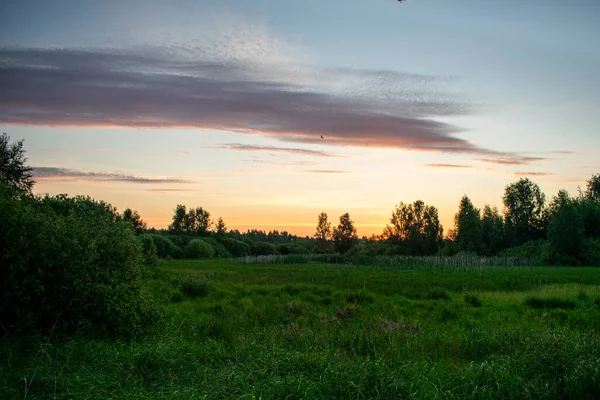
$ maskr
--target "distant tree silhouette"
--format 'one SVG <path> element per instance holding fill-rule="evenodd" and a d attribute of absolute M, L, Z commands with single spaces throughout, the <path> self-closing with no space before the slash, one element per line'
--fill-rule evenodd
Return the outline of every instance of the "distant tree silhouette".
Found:
<path fill-rule="evenodd" d="M 545 196 L 541 191 L 538 185 L 527 178 L 522 178 L 518 181 L 510 184 L 506 186 L 503 198 L 506 230 L 510 245 L 519 245 L 529 240 L 535 240 L 545 237 L 545 220 L 544 216 Z"/>
<path fill-rule="evenodd" d="M 145 221 L 141 217 L 137 211 L 138 210 L 131 210 L 130 208 L 126 208 L 124 211 L 122 216 L 124 221 L 129 222 L 132 226 L 136 234 L 139 235 L 143 233 L 147 229 L 147 225 Z"/>
<path fill-rule="evenodd" d="M 587 182 L 586 194 L 585 195 L 587 200 L 594 202 L 600 202 L 600 174 L 596 174 L 591 177 Z"/>
<path fill-rule="evenodd" d="M 215 232 L 218 238 L 219 237 L 224 237 L 227 233 L 227 228 L 224 221 L 222 217 L 219 217 L 216 224 Z"/>
<path fill-rule="evenodd" d="M 169 230 L 175 233 L 183 233 L 185 230 L 187 210 L 186 212 L 186 206 L 179 203 L 176 207 L 171 225 L 169 226 Z"/>
<path fill-rule="evenodd" d="M 5 132 L 0 137 L 0 183 L 4 185 L 16 194 L 30 194 L 34 183 L 32 169 L 26 163 L 25 151 L 23 147 L 23 140 L 18 141 L 11 144 L 9 142 L 10 138 Z"/>
<path fill-rule="evenodd" d="M 454 233 L 456 245 L 458 251 L 481 253 L 481 247 L 482 243 L 481 238 L 481 221 L 480 210 L 475 207 L 467 195 L 464 195 L 459 204 L 459 209 L 454 218 Z"/>
<path fill-rule="evenodd" d="M 585 242 L 585 230 L 584 221 L 579 208 L 574 200 L 569 198 L 565 199 L 563 198 L 553 215 L 549 225 L 547 237 L 549 246 L 549 261 L 554 264 L 578 264 L 583 258 Z"/>
<path fill-rule="evenodd" d="M 427 255 L 436 254 L 443 240 L 443 229 L 440 223 L 437 209 L 433 206 L 427 206 L 422 200 L 418 200 L 411 204 L 399 203 L 392 212 L 392 216 L 390 220 L 390 225 L 386 226 L 383 235 L 386 239 L 403 245 L 407 250 L 408 254 L 417 255 Z"/>
<path fill-rule="evenodd" d="M 206 210 L 201 207 L 198 207 L 194 210 L 189 211 L 190 216 L 190 220 L 194 221 L 193 225 L 194 229 L 191 231 L 201 236 L 207 236 L 212 226 L 212 222 L 210 218 L 210 213 Z"/>
<path fill-rule="evenodd" d="M 313 236 L 316 240 L 315 251 L 319 253 L 326 253 L 330 251 L 329 241 L 331 240 L 332 234 L 331 228 L 331 224 L 328 220 L 328 216 L 326 212 L 321 212 L 318 218 L 318 222 L 315 234 Z"/>
<path fill-rule="evenodd" d="M 344 253 L 351 249 L 356 243 L 358 239 L 357 232 L 353 222 L 350 217 L 349 213 L 346 213 L 339 217 L 339 225 L 333 229 L 333 233 L 334 245 L 336 251 L 340 253 Z"/>
<path fill-rule="evenodd" d="M 504 220 L 497 207 L 491 207 L 486 204 L 483 209 L 483 213 L 481 221 L 481 252 L 485 255 L 491 255 L 495 254 L 504 248 Z"/>

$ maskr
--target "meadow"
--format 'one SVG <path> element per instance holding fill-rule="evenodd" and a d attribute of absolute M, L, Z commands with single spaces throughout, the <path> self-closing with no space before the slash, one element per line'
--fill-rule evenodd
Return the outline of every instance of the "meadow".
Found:
<path fill-rule="evenodd" d="M 426 399 L 568 398 L 579 399 L 600 397 L 600 275 L 598 268 L 541 267 L 501 267 L 455 270 L 405 269 L 306 262 L 301 264 L 250 264 L 216 259 L 163 261 L 156 267 L 144 270 L 143 287 L 164 309 L 162 320 L 147 335 L 136 339 L 108 339 L 87 331 L 74 336 L 6 336 L 0 340 L 0 398 L 7 399 L 217 399 L 222 398 L 255 399 L 407 398 Z"/>

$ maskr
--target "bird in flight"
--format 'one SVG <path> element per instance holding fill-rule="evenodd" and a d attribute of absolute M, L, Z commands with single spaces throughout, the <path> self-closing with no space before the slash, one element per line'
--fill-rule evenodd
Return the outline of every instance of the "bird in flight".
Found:
<path fill-rule="evenodd" d="M 319 136 L 322 138 L 320 139 L 324 139 L 323 135 Z"/>

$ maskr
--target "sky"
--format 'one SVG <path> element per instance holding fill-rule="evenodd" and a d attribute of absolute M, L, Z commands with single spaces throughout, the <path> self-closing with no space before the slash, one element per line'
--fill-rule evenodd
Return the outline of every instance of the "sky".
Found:
<path fill-rule="evenodd" d="M 397 203 L 420 200 L 437 207 L 446 232 L 451 227 L 461 197 L 466 193 L 476 206 L 495 205 L 501 209 L 505 185 L 528 176 L 550 197 L 563 188 L 574 194 L 594 174 L 600 172 L 600 2 L 593 0 L 482 1 L 478 0 L 329 0 L 279 1 L 275 0 L 71 1 L 0 1 L 0 130 L 15 140 L 24 139 L 29 164 L 35 169 L 36 193 L 87 195 L 110 202 L 121 211 L 128 207 L 137 210 L 151 227 L 167 228 L 177 204 L 207 209 L 215 219 L 221 215 L 230 229 L 279 229 L 302 235 L 314 234 L 319 212 L 326 211 L 334 224 L 342 213 L 349 212 L 361 236 L 381 233 Z"/>

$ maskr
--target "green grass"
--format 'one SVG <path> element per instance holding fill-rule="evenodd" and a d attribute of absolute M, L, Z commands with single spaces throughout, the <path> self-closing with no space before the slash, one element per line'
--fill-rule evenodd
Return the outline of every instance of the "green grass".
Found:
<path fill-rule="evenodd" d="M 498 268 L 452 271 L 405 270 L 310 263 L 286 265 L 247 265 L 221 260 L 164 262 L 145 277 L 145 285 L 166 310 L 166 317 L 149 336 L 136 341 L 102 340 L 88 335 L 71 338 L 0 338 L 0 398 L 208 399 L 231 398 L 247 399 L 416 398 L 496 399 L 501 398 L 599 398 L 600 386 L 600 273 L 595 268 Z"/>

